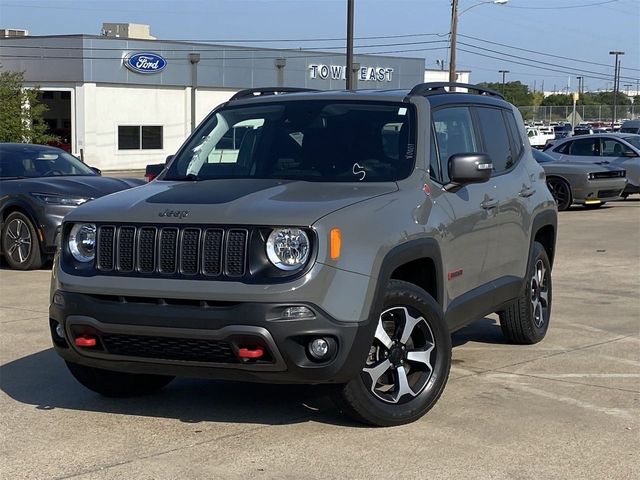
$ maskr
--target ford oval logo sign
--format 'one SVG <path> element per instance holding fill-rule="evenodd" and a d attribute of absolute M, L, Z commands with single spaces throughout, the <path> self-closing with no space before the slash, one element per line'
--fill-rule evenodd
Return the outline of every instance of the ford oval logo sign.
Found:
<path fill-rule="evenodd" d="M 167 63 L 163 57 L 157 54 L 148 52 L 140 52 L 127 55 L 124 59 L 124 64 L 126 68 L 137 73 L 146 74 L 152 74 L 161 72 L 166 67 Z"/>

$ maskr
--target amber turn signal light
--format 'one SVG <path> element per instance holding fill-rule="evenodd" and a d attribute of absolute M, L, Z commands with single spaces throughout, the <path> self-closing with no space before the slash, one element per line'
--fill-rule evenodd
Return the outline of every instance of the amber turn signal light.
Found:
<path fill-rule="evenodd" d="M 332 260 L 336 260 L 340 257 L 341 249 L 341 229 L 335 228 L 330 231 L 330 257 Z"/>

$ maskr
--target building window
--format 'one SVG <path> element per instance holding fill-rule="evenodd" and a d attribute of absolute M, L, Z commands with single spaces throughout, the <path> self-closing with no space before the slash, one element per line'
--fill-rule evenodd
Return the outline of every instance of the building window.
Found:
<path fill-rule="evenodd" d="M 163 149 L 163 126 L 118 126 L 118 150 L 132 150 Z"/>

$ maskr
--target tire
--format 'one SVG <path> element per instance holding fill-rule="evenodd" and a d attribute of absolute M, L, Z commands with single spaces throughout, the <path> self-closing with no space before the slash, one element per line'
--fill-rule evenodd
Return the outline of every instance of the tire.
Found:
<path fill-rule="evenodd" d="M 563 179 L 556 177 L 548 177 L 546 181 L 548 188 L 556 202 L 558 211 L 566 211 L 571 205 L 573 201 L 570 185 Z"/>
<path fill-rule="evenodd" d="M 141 374 L 134 374 L 100 369 L 77 364 L 70 362 L 66 362 L 67 367 L 78 382 L 88 389 L 107 397 L 129 397 L 145 395 L 157 392 L 173 380 L 174 377 L 168 376 Z"/>
<path fill-rule="evenodd" d="M 501 327 L 504 335 L 510 342 L 518 344 L 534 344 L 539 342 L 545 337 L 549 324 L 552 302 L 552 290 L 551 269 L 548 257 L 544 248 L 540 243 L 534 242 L 530 256 L 525 289 L 521 296 L 511 304 L 503 311 L 499 313 Z"/>
<path fill-rule="evenodd" d="M 626 200 L 628 198 L 629 194 L 630 193 L 622 193 L 620 196 L 622 200 Z"/>
<path fill-rule="evenodd" d="M 388 285 L 371 348 L 363 369 L 358 376 L 339 388 L 336 397 L 337 404 L 355 420 L 375 426 L 393 426 L 413 422 L 421 417 L 434 406 L 445 388 L 451 365 L 451 338 L 440 307 L 424 290 L 410 283 L 392 279 Z"/>
<path fill-rule="evenodd" d="M 25 214 L 16 211 L 10 214 L 4 222 L 1 234 L 2 248 L 6 261 L 11 268 L 17 270 L 31 270 L 41 268 L 44 263 L 36 229 L 31 221 Z"/>

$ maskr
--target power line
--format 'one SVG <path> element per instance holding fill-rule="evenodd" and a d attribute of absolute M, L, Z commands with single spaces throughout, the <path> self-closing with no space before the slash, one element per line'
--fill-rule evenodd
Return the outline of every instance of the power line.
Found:
<path fill-rule="evenodd" d="M 484 39 L 468 35 L 458 34 L 458 36 L 463 37 L 482 42 L 487 43 L 525 52 L 537 54 L 542 56 L 546 56 L 575 62 L 580 63 L 588 64 L 605 67 L 610 67 L 610 65 L 567 57 L 553 54 L 546 53 L 505 44 Z M 639 71 L 640 73 L 640 69 L 629 67 L 622 67 L 622 69 L 628 70 Z"/>
<path fill-rule="evenodd" d="M 584 8 L 603 5 L 617 2 L 620 0 L 607 0 L 599 2 L 588 4 L 579 4 L 568 6 L 539 7 L 534 7 L 511 5 L 506 5 L 506 7 L 511 8 L 521 9 L 538 10 L 552 10 L 567 9 Z"/>
<path fill-rule="evenodd" d="M 506 53 L 470 44 L 463 42 L 459 42 L 459 44 L 469 47 L 479 49 L 490 52 L 496 54 L 520 60 L 524 60 L 537 63 L 538 68 L 543 68 L 538 65 L 546 65 L 554 67 L 569 69 L 575 74 L 584 74 L 588 73 L 604 77 L 608 74 L 604 72 L 599 72 L 581 69 L 575 69 L 574 67 L 570 67 L 542 61 L 538 60 L 533 60 L 519 56 Z M 626 77 L 620 77 L 631 80 L 637 80 L 633 77 Z M 509 61 L 504 59 L 500 59 L 504 61 Z"/>
<path fill-rule="evenodd" d="M 538 69 L 552 71 L 562 73 L 569 75 L 574 75 L 581 72 L 576 71 L 572 71 L 560 70 L 555 68 L 545 67 L 517 61 L 515 60 L 508 60 L 503 58 L 485 54 L 480 53 L 460 48 L 458 50 L 475 55 L 500 60 L 504 62 L 527 66 L 528 67 L 533 67 Z M 590 78 L 600 80 L 609 81 L 610 77 L 582 74 L 586 78 Z"/>
<path fill-rule="evenodd" d="M 197 52 L 224 52 L 236 49 L 236 48 L 243 52 L 253 52 L 279 50 L 296 51 L 305 51 L 328 50 L 332 49 L 343 48 L 341 44 L 340 46 L 322 46 L 308 47 L 297 49 L 283 49 L 262 47 L 256 48 L 250 48 L 238 46 L 225 46 L 222 48 L 197 48 Z M 35 49 L 46 50 L 79 51 L 83 51 L 88 50 L 97 52 L 106 51 L 115 51 L 132 50 L 128 48 L 102 47 L 64 46 L 19 45 L 10 45 L 9 48 Z M 431 41 L 387 43 L 383 43 L 364 45 L 356 45 L 355 48 L 369 48 L 380 47 L 403 46 L 421 45 L 443 43 L 448 43 L 448 40 L 429 40 Z M 193 52 L 195 48 L 163 48 L 159 49 L 163 52 Z"/>

